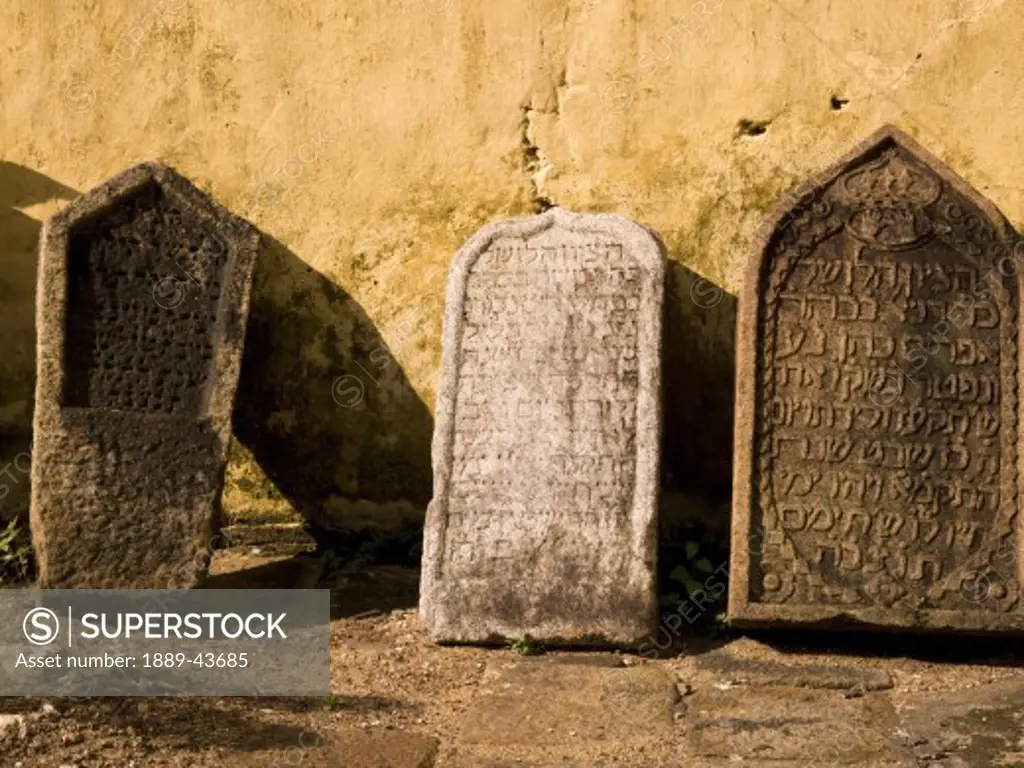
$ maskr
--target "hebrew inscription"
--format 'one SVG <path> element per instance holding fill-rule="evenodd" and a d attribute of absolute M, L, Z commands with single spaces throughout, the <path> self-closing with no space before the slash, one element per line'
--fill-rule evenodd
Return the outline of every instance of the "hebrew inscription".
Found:
<path fill-rule="evenodd" d="M 459 372 L 461 386 L 455 416 L 453 456 L 461 469 L 452 479 L 448 500 L 450 568 L 469 580 L 502 574 L 518 562 L 527 569 L 547 549 L 573 534 L 580 519 L 615 534 L 628 526 L 635 459 L 638 340 L 637 318 L 642 271 L 617 245 L 594 243 L 567 247 L 495 247 L 482 254 L 468 280 Z M 596 548 L 584 553 L 580 567 L 591 572 L 605 555 Z M 530 529 L 509 531 L 508 516 L 530 514 Z M 521 370 L 534 380 L 525 386 L 518 381 Z M 489 500 L 497 503 L 483 515 L 478 510 Z M 519 311 L 526 302 L 532 311 Z M 492 547 L 476 546 L 488 540 Z"/>
<path fill-rule="evenodd" d="M 435 447 L 441 472 L 428 523 L 428 557 L 423 561 L 428 588 L 425 609 L 440 640 L 485 640 L 492 636 L 577 638 L 588 635 L 629 642 L 645 634 L 653 617 L 654 584 L 650 565 L 657 438 L 657 383 L 662 267 L 657 244 L 638 227 L 615 217 L 574 216 L 557 211 L 532 220 L 500 225 L 484 246 L 460 255 L 450 283 L 445 355 L 451 400 L 442 399 Z"/>
<path fill-rule="evenodd" d="M 747 588 L 732 613 L 738 621 L 813 621 L 845 613 L 871 623 L 980 629 L 1024 626 L 1017 617 L 998 618 L 1019 608 L 1017 515 L 1018 289 L 1013 242 L 1004 224 L 960 181 L 902 135 L 886 132 L 784 218 L 769 243 L 755 303 L 754 333 L 748 335 L 755 389 L 738 407 L 754 402 L 737 429 L 750 432 L 748 477 L 749 506 L 740 515 L 747 565 L 732 577 Z"/>
<path fill-rule="evenodd" d="M 213 336 L 227 251 L 223 241 L 154 182 L 134 193 L 118 210 L 92 227 L 82 227 L 71 235 L 68 265 L 68 315 L 75 320 L 67 326 L 64 406 L 109 408 L 171 414 L 180 411 L 198 412 L 202 388 L 208 382 L 213 356 Z M 178 288 L 174 293 L 154 294 L 154 285 Z"/>

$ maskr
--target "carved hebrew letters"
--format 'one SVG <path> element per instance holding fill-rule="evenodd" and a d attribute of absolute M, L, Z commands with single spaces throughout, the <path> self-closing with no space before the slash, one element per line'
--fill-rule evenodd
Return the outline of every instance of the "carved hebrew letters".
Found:
<path fill-rule="evenodd" d="M 996 553 L 1017 547 L 1018 287 L 1010 228 L 962 182 L 907 138 L 888 128 L 814 189 L 812 198 L 775 230 L 761 259 L 753 308 L 744 319 L 740 379 L 750 376 L 753 387 L 739 386 L 737 512 L 746 551 L 734 559 L 732 616 L 738 623 L 819 622 L 846 615 L 879 625 L 1017 629 L 1018 563 L 994 567 Z"/>
<path fill-rule="evenodd" d="M 212 376 L 213 340 L 210 329 L 214 328 L 227 252 L 221 239 L 206 230 L 196 216 L 167 195 L 154 183 L 133 194 L 115 214 L 95 229 L 84 227 L 71 233 L 68 258 L 68 316 L 74 319 L 66 328 L 64 406 L 71 407 L 109 408 L 164 413 L 199 409 L 202 389 Z M 178 293 L 154 297 L 154 286 L 175 279 L 181 282 Z"/>

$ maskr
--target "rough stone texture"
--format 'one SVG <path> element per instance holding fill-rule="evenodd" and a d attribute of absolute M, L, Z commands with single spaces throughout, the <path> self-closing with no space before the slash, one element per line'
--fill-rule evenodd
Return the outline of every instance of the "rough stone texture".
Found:
<path fill-rule="evenodd" d="M 38 367 L 32 483 L 31 521 L 41 583 L 49 588 L 192 587 L 202 580 L 219 523 L 219 503 L 230 435 L 231 415 L 244 343 L 252 270 L 260 236 L 250 225 L 227 212 L 172 170 L 158 164 L 143 164 L 127 171 L 72 203 L 46 223 L 41 246 L 38 309 Z"/>
<path fill-rule="evenodd" d="M 438 744 L 438 739 L 412 733 L 370 732 L 351 729 L 337 731 L 331 737 L 336 756 L 340 759 L 341 763 L 328 763 L 327 766 L 339 764 L 352 768 L 429 768 L 433 766 Z"/>
<path fill-rule="evenodd" d="M 285 765 L 301 765 L 306 768 L 432 768 L 438 744 L 437 739 L 417 734 L 389 731 L 367 731 L 354 728 L 333 728 L 320 730 L 296 728 L 295 744 L 272 749 L 252 749 L 222 756 L 220 764 L 227 768 L 280 768 Z"/>
<path fill-rule="evenodd" d="M 894 686 L 890 675 L 880 670 L 845 665 L 791 664 L 770 660 L 759 660 L 736 658 L 726 651 L 718 650 L 695 657 L 695 669 L 711 674 L 720 684 L 742 686 L 788 686 L 796 688 L 830 689 L 856 692 L 888 690 Z"/>
<path fill-rule="evenodd" d="M 998 210 L 914 141 L 892 127 L 882 129 L 784 203 L 766 225 L 749 271 L 740 314 L 734 519 L 729 613 L 734 624 L 831 624 L 999 631 L 1024 629 L 1019 600 L 1018 519 L 1018 281 L 1017 236 Z"/>
<path fill-rule="evenodd" d="M 674 681 L 665 671 L 651 667 L 602 667 L 591 664 L 557 663 L 545 657 L 509 664 L 491 663 L 468 710 L 462 717 L 456 747 L 461 755 L 474 755 L 475 759 L 507 757 L 522 759 L 534 756 L 568 758 L 609 746 L 641 745 L 670 737 L 673 727 L 673 707 L 679 698 Z"/>
<path fill-rule="evenodd" d="M 687 711 L 682 726 L 686 729 L 687 754 L 695 757 L 761 761 L 771 765 L 778 761 L 816 760 L 821 768 L 849 765 L 879 766 L 892 764 L 913 765 L 900 760 L 900 748 L 894 737 L 895 710 L 889 701 L 872 695 L 848 700 L 838 692 L 805 690 L 736 688 L 738 689 L 701 691 L 687 698 Z"/>
<path fill-rule="evenodd" d="M 524 636 L 547 640 L 633 642 L 651 630 L 656 619 L 655 559 L 660 419 L 661 328 L 664 263 L 659 244 L 644 228 L 615 215 L 575 215 L 556 209 L 539 216 L 499 222 L 479 231 L 456 256 L 448 281 L 437 421 L 433 447 L 435 486 L 425 533 L 421 611 L 436 640 L 481 641 Z"/>
<path fill-rule="evenodd" d="M 1024 746 L 1021 742 L 1021 723 L 1024 704 L 1024 685 L 1017 681 L 1001 681 L 947 694 L 919 694 L 904 701 L 900 709 L 900 735 L 921 765 L 935 766 L 939 768 L 972 768 L 976 766 L 1020 765 L 1024 760 Z"/>

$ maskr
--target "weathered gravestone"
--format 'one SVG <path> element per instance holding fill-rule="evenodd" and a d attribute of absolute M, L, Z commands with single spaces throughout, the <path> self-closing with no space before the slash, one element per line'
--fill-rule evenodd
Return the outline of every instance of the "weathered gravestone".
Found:
<path fill-rule="evenodd" d="M 219 500 L 229 439 L 231 414 L 246 326 L 252 271 L 259 240 L 257 230 L 221 208 L 173 170 L 152 163 L 128 170 L 70 204 L 46 223 L 42 239 L 38 297 L 38 366 L 32 484 L 31 524 L 42 584 L 53 588 L 156 588 L 196 586 L 205 575 L 208 550 L 219 526 Z"/>
<path fill-rule="evenodd" d="M 629 645 L 651 631 L 656 620 L 655 556 L 660 418 L 660 354 L 664 259 L 658 242 L 644 228 L 615 215 L 575 215 L 556 209 L 539 216 L 495 223 L 475 234 L 457 255 L 447 285 L 442 367 L 433 450 L 435 486 L 427 517 L 420 610 L 437 641 L 477 642 L 524 636 L 550 641 L 605 641 Z"/>
<path fill-rule="evenodd" d="M 744 287 L 739 320 L 735 491 L 730 617 L 736 625 L 807 624 L 986 631 L 1024 630 L 1019 588 L 1021 523 L 1018 513 L 1019 244 L 1017 236 L 997 209 L 914 141 L 893 128 L 884 128 L 785 203 L 764 229 Z"/>

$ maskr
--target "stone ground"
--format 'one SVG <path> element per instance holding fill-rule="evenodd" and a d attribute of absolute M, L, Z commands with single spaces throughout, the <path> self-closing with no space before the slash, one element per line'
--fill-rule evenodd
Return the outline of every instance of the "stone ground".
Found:
<path fill-rule="evenodd" d="M 331 699 L 0 699 L 0 764 L 3 768 L 132 767 L 152 766 L 250 768 L 288 766 L 382 768 L 541 766 L 600 766 L 718 768 L 755 765 L 774 768 L 860 766 L 1024 766 L 1024 651 L 1012 642 L 962 638 L 765 633 L 755 636 L 717 632 L 683 636 L 658 660 L 620 652 L 561 651 L 529 656 L 508 648 L 437 647 L 428 640 L 415 611 L 418 575 L 414 569 L 385 566 L 325 573 L 323 562 L 308 556 L 269 557 L 238 548 L 217 555 L 211 587 L 330 586 L 333 592 Z"/>

